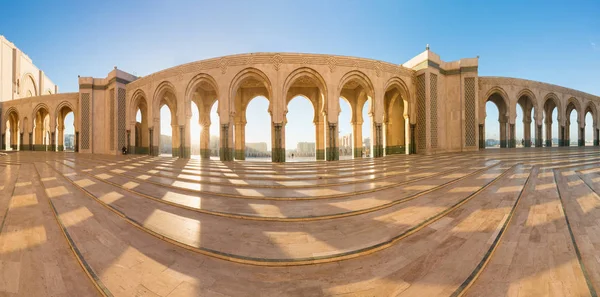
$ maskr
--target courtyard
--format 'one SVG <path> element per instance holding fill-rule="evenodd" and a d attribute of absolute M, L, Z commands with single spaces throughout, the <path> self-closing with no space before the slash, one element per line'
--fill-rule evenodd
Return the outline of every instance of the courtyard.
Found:
<path fill-rule="evenodd" d="M 404 155 L 322 162 L 266 163 L 247 161 L 228 162 L 135 155 L 108 155 L 59 152 L 15 152 L 0 156 L 0 293 L 7 296 L 437 296 L 595 296 L 600 284 L 600 226 L 600 151 L 595 147 L 565 147 L 557 148 L 489 149 L 471 153 L 424 155 Z"/>

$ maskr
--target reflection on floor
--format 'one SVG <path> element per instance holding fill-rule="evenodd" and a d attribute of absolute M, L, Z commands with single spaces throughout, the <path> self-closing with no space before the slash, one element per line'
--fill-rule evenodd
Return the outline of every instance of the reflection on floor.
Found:
<path fill-rule="evenodd" d="M 115 156 L 41 152 L 14 152 L 0 156 L 0 296 L 413 296 L 597 296 L 600 285 L 600 151 L 596 148 L 530 148 L 493 150 L 471 153 L 428 156 L 401 155 L 330 162 L 296 162 L 283 164 L 168 158 L 133 155 Z"/>

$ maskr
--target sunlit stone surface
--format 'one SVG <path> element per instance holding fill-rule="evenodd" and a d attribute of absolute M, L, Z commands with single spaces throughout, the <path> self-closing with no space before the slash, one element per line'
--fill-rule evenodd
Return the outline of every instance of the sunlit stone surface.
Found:
<path fill-rule="evenodd" d="M 15 296 L 252 296 L 449 296 L 461 294 L 468 296 L 592 296 L 600 284 L 600 227 L 600 182 L 598 178 L 600 153 L 595 147 L 583 148 L 538 148 L 495 150 L 456 154 L 420 155 L 401 155 L 330 162 L 285 164 L 245 162 L 226 163 L 216 160 L 179 159 L 134 155 L 120 156 L 51 152 L 15 152 L 0 156 L 0 268 L 0 295 Z M 337 172 L 362 172 L 365 167 L 373 167 L 367 178 L 348 181 Z M 279 181 L 307 174 L 314 176 L 288 186 Z M 318 173 L 327 171 L 331 177 L 317 177 Z M 430 163 L 438 164 L 434 168 L 421 165 Z"/>

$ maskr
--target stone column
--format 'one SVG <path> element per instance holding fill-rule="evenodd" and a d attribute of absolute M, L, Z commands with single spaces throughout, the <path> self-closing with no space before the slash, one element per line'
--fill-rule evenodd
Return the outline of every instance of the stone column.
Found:
<path fill-rule="evenodd" d="M 409 154 L 416 154 L 416 148 L 415 141 L 416 143 L 415 132 L 416 124 L 409 124 L 410 126 L 410 137 L 409 150 Z"/>
<path fill-rule="evenodd" d="M 372 139 L 371 139 L 373 151 L 373 157 L 383 157 L 383 137 L 382 124 L 380 123 L 374 123 L 373 128 Z"/>
<path fill-rule="evenodd" d="M 328 121 L 327 128 L 325 131 L 326 143 L 326 161 L 332 161 L 339 160 L 338 134 L 338 128 L 337 123 L 329 123 Z"/>
<path fill-rule="evenodd" d="M 231 148 L 230 144 L 233 137 L 233 131 L 231 131 L 229 122 L 225 124 L 221 124 L 220 135 L 220 160 L 223 161 L 233 161 L 234 157 L 233 148 Z"/>
<path fill-rule="evenodd" d="M 535 146 L 538 147 L 542 147 L 543 145 L 542 127 L 542 125 L 536 125 L 536 139 Z"/>
<path fill-rule="evenodd" d="M 35 129 L 34 138 L 34 150 L 42 150 L 43 140 L 44 136 L 43 129 L 43 121 L 38 121 L 40 120 L 36 117 L 34 121 L 35 121 L 35 126 L 34 131 Z"/>
<path fill-rule="evenodd" d="M 202 128 L 201 127 L 200 138 L 200 155 L 202 159 L 210 159 L 210 124 L 211 126 L 210 119 L 206 120 L 205 118 L 200 124 Z"/>
<path fill-rule="evenodd" d="M 508 147 L 507 136 L 507 122 L 501 122 L 499 123 L 500 129 L 500 147 L 502 148 L 506 148 Z"/>
<path fill-rule="evenodd" d="M 285 148 L 283 143 L 285 138 L 284 130 L 286 126 L 281 123 L 272 123 L 272 162 L 285 162 Z"/>
<path fill-rule="evenodd" d="M 531 119 L 528 119 L 523 121 L 524 125 L 524 147 L 530 147 L 532 146 L 531 135 Z"/>
<path fill-rule="evenodd" d="M 508 147 L 512 148 L 516 148 L 516 133 L 515 124 L 509 124 L 509 145 Z"/>
<path fill-rule="evenodd" d="M 29 150 L 32 151 L 34 149 L 33 144 L 33 133 L 31 132 L 29 132 Z"/>
<path fill-rule="evenodd" d="M 2 133 L 1 139 L 2 143 L 1 144 L 1 148 L 2 150 L 6 150 L 6 146 L 5 137 L 6 137 L 5 133 Z"/>
<path fill-rule="evenodd" d="M 128 152 L 128 154 L 135 153 L 135 152 L 136 151 L 132 150 L 131 141 L 131 130 L 127 129 L 129 130 L 126 130 L 126 145 Z"/>
<path fill-rule="evenodd" d="M 187 120 L 184 125 L 180 125 L 179 128 L 179 154 L 180 158 L 190 159 L 191 155 L 190 124 L 190 120 Z"/>
<path fill-rule="evenodd" d="M 149 133 L 149 155 L 152 156 L 157 156 L 158 154 L 158 148 L 156 145 L 155 141 L 156 141 L 154 133 L 154 129 L 153 127 L 148 129 Z"/>
<path fill-rule="evenodd" d="M 172 124 L 171 127 L 172 130 L 171 135 L 172 138 L 171 143 L 172 153 L 172 157 L 181 157 L 179 149 L 180 145 L 179 125 L 175 124 Z"/>
<path fill-rule="evenodd" d="M 485 147 L 485 127 L 483 124 L 479 124 L 479 149 L 484 149 Z"/>
<path fill-rule="evenodd" d="M 235 124 L 235 159 L 238 160 L 245 160 L 245 130 L 246 122 L 244 121 L 237 121 Z"/>
<path fill-rule="evenodd" d="M 585 146 L 585 129 L 584 127 L 580 127 L 578 131 L 578 146 Z"/>
<path fill-rule="evenodd" d="M 324 145 L 325 141 L 324 137 L 325 131 L 324 132 L 325 127 L 324 126 L 323 121 L 319 121 L 315 123 L 316 147 L 316 160 L 325 160 L 325 147 Z"/>
<path fill-rule="evenodd" d="M 563 141 L 563 146 L 570 146 L 571 135 L 570 134 L 570 124 L 571 124 L 568 120 L 565 126 Z"/>
<path fill-rule="evenodd" d="M 50 147 L 50 151 L 56 151 L 56 134 L 53 130 L 53 132 L 51 132 L 51 139 L 50 143 L 51 143 Z"/>
<path fill-rule="evenodd" d="M 59 125 L 58 130 L 58 145 L 57 150 L 60 151 L 64 151 L 64 127 L 61 125 Z"/>
<path fill-rule="evenodd" d="M 75 137 L 74 142 L 75 140 L 74 147 L 74 152 L 79 152 L 79 132 L 77 131 L 75 131 Z"/>
<path fill-rule="evenodd" d="M 24 144 L 23 142 L 24 134 L 25 133 L 21 132 L 19 134 L 20 141 L 19 142 L 19 149 L 20 151 L 24 150 Z"/>
<path fill-rule="evenodd" d="M 362 158 L 363 154 L 363 143 L 362 138 L 363 140 L 362 131 L 362 122 L 361 122 L 356 121 L 351 123 L 352 129 L 352 144 L 353 158 Z"/>
<path fill-rule="evenodd" d="M 564 146 L 565 146 L 565 126 L 561 125 L 559 128 L 559 137 L 558 141 L 559 143 L 559 147 Z"/>
<path fill-rule="evenodd" d="M 600 146 L 599 135 L 600 137 L 600 129 L 594 128 L 594 146 Z"/>
<path fill-rule="evenodd" d="M 551 147 L 552 145 L 552 122 L 546 122 L 546 145 L 547 147 Z"/>

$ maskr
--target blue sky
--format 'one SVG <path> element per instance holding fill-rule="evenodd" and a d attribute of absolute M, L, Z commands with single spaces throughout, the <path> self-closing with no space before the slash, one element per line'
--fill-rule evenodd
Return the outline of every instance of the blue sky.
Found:
<path fill-rule="evenodd" d="M 136 75 L 146 75 L 165 68 L 196 60 L 231 54 L 262 51 L 281 51 L 335 54 L 372 58 L 400 64 L 421 52 L 427 44 L 446 61 L 480 55 L 479 75 L 509 76 L 548 82 L 600 95 L 600 1 L 300 1 L 102 1 L 31 1 L 3 1 L 0 11 L 0 32 L 30 56 L 36 65 L 45 71 L 63 92 L 77 91 L 77 75 L 103 77 L 115 66 Z M 303 141 L 307 123 L 312 123 L 311 105 L 293 102 L 297 106 L 288 122 L 288 137 L 288 142 Z M 265 132 L 269 123 L 263 101 L 250 104 L 249 126 L 263 128 L 247 130 L 247 141 L 270 141 Z M 342 133 L 350 130 L 350 126 L 340 121 Z"/>

